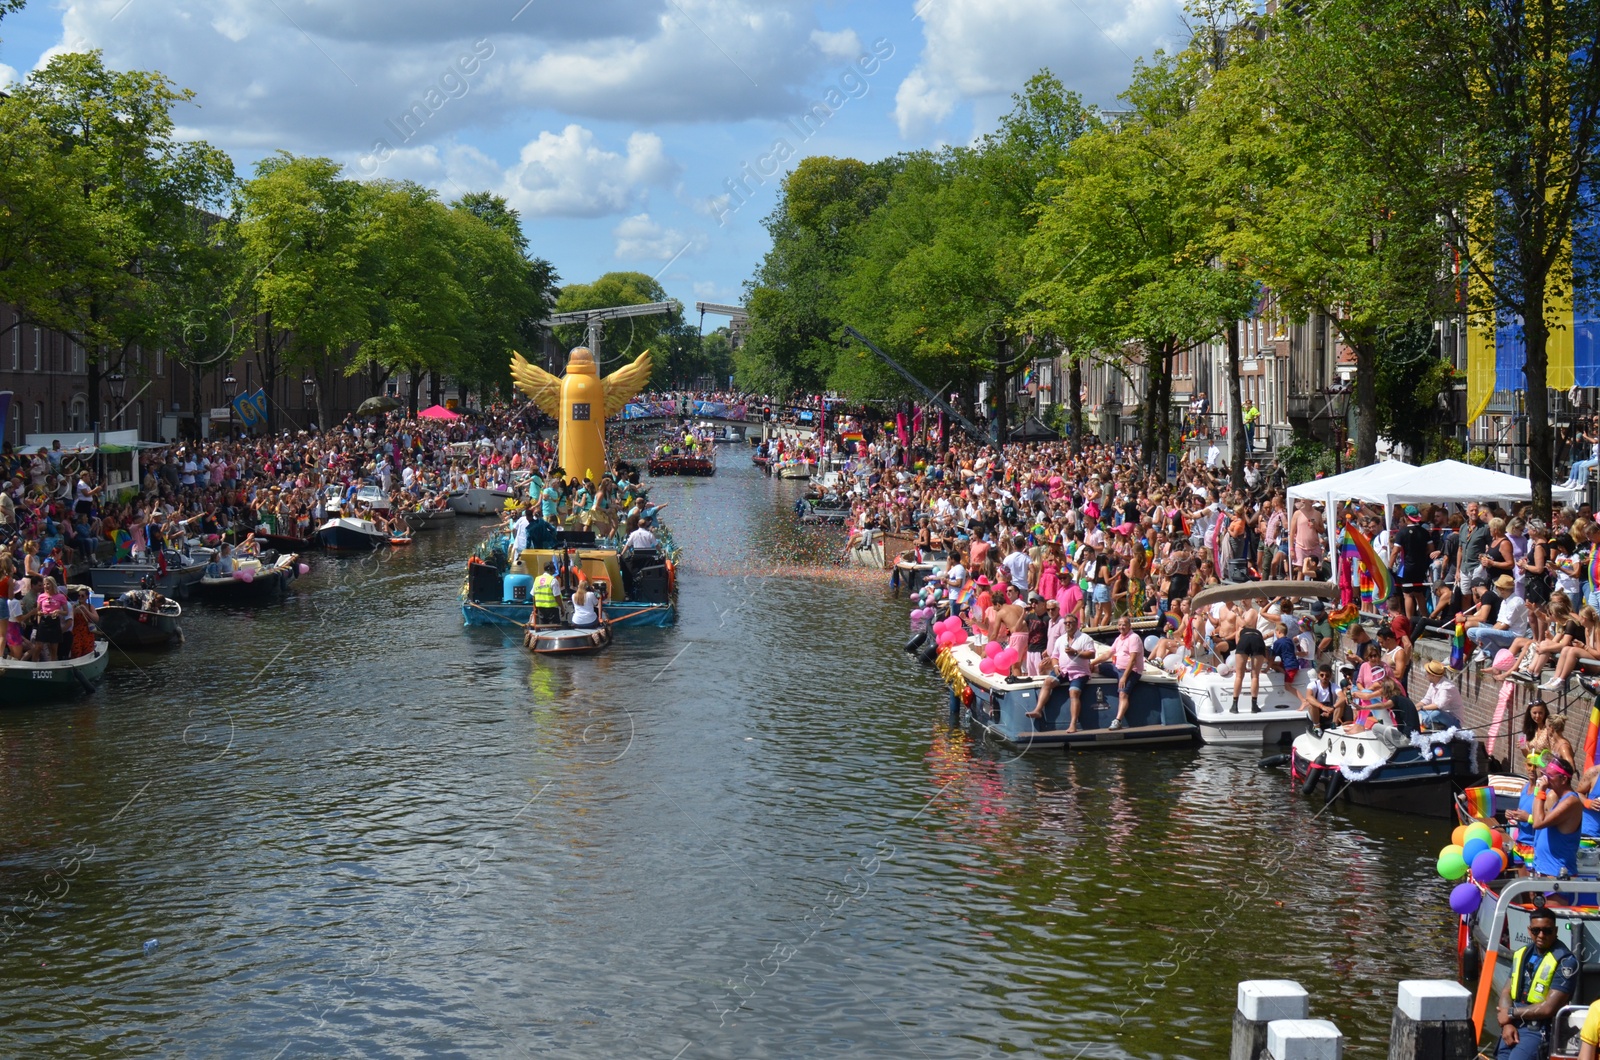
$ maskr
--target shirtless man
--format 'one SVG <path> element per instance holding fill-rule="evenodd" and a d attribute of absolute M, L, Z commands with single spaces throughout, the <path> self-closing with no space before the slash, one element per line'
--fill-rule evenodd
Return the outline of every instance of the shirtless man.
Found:
<path fill-rule="evenodd" d="M 1259 713 L 1258 699 L 1260 676 L 1267 667 L 1269 655 L 1264 637 L 1259 628 L 1260 614 L 1255 606 L 1250 606 L 1241 617 L 1233 684 L 1233 700 L 1229 712 L 1237 712 L 1245 669 L 1249 669 L 1251 677 L 1252 713 Z"/>
<path fill-rule="evenodd" d="M 1290 520 L 1289 528 L 1292 566 L 1301 580 L 1316 580 L 1324 551 L 1323 538 L 1324 523 L 1322 515 L 1317 512 L 1311 500 L 1301 500 Z"/>
<path fill-rule="evenodd" d="M 1026 612 L 1015 587 L 1008 586 L 1004 603 L 993 608 L 990 624 L 987 634 L 991 639 L 1001 641 L 1016 652 L 1018 660 L 1007 676 L 1015 676 L 1024 662 L 1027 652 Z"/>
<path fill-rule="evenodd" d="M 1222 603 L 1213 612 L 1212 649 L 1219 663 L 1225 661 L 1236 647 L 1242 624 L 1241 616 L 1233 604 Z"/>

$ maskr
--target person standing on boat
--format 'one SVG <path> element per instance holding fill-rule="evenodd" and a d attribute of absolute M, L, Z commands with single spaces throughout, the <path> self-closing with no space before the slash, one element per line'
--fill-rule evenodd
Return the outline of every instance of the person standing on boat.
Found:
<path fill-rule="evenodd" d="M 556 577 L 556 568 L 554 562 L 548 562 L 533 582 L 532 592 L 536 623 L 540 625 L 557 625 L 560 621 L 559 583 Z"/>
<path fill-rule="evenodd" d="M 1574 771 L 1568 760 L 1554 752 L 1543 755 L 1543 766 L 1534 787 L 1531 811 L 1506 811 L 1509 819 L 1519 820 L 1525 817 L 1533 835 L 1533 856 L 1531 874 L 1536 876 L 1567 878 L 1577 874 L 1576 858 L 1581 836 L 1583 799 L 1570 789 Z"/>
<path fill-rule="evenodd" d="M 1555 913 L 1545 908 L 1537 908 L 1529 915 L 1528 930 L 1532 943 L 1516 950 L 1512 958 L 1511 974 L 1499 1000 L 1497 1018 L 1501 1031 L 1495 1060 L 1535 1060 L 1542 1055 L 1551 1021 L 1571 997 L 1578 970 L 1578 960 L 1557 937 Z"/>

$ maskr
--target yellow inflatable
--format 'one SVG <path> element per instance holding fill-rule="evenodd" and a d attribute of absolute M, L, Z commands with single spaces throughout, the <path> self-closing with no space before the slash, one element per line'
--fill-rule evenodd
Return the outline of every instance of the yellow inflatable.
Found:
<path fill-rule="evenodd" d="M 557 461 L 569 478 L 590 478 L 597 482 L 606 469 L 605 418 L 616 414 L 648 384 L 652 370 L 648 349 L 627 365 L 604 379 L 599 378 L 592 354 L 585 346 L 571 350 L 565 375 L 559 378 L 528 362 L 513 350 L 510 372 L 516 386 L 548 414 L 557 419 L 559 428 Z"/>

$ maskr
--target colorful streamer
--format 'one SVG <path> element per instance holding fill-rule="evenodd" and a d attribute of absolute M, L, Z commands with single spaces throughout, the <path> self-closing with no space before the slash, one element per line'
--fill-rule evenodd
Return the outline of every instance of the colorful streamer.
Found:
<path fill-rule="evenodd" d="M 1346 520 L 1341 537 L 1341 544 L 1347 539 L 1355 546 L 1362 566 L 1372 580 L 1374 600 L 1380 605 L 1392 597 L 1394 585 L 1392 577 L 1387 566 L 1373 548 L 1369 539 L 1351 522 Z"/>

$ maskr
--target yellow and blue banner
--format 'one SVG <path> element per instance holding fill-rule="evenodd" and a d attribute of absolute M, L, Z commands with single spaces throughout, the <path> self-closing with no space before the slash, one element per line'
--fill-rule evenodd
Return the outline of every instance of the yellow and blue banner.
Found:
<path fill-rule="evenodd" d="M 265 428 L 268 422 L 267 398 L 263 389 L 259 389 L 254 393 L 243 393 L 237 396 L 232 403 L 237 417 L 242 424 L 248 429 L 259 426 Z"/>

